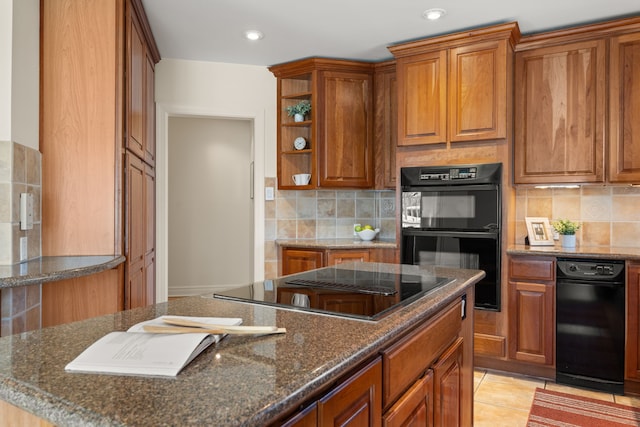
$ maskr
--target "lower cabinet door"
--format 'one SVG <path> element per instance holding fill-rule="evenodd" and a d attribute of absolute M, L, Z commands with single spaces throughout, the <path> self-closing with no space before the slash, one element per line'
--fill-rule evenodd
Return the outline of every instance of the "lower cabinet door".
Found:
<path fill-rule="evenodd" d="M 378 357 L 341 384 L 335 389 L 318 401 L 318 426 L 349 426 L 353 427 L 366 426 L 374 427 L 381 426 L 382 414 L 382 359 Z"/>
<path fill-rule="evenodd" d="M 458 338 L 442 355 L 438 361 L 433 365 L 434 379 L 434 426 L 443 427 L 451 427 L 460 426 L 461 416 L 461 396 L 462 388 L 461 375 L 463 348 L 463 338 Z"/>
<path fill-rule="evenodd" d="M 434 413 L 433 408 L 434 390 L 433 373 L 430 369 L 426 374 L 413 385 L 387 412 L 383 419 L 383 427 L 389 427 L 424 426 L 428 427 L 433 426 L 433 419 Z"/>
<path fill-rule="evenodd" d="M 317 407 L 314 403 L 314 405 L 308 407 L 293 416 L 284 422 L 281 427 L 317 427 Z"/>

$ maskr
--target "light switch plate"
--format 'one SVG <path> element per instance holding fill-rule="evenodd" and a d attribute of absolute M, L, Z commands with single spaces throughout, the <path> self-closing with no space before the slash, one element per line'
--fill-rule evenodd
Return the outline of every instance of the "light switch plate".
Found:
<path fill-rule="evenodd" d="M 265 200 L 270 201 L 274 200 L 274 187 L 265 187 Z"/>

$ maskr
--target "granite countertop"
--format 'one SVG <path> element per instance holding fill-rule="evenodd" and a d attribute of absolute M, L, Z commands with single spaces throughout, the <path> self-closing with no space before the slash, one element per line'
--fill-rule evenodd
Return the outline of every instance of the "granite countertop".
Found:
<path fill-rule="evenodd" d="M 559 245 L 551 246 L 510 245 L 507 250 L 507 254 L 512 255 L 540 255 L 560 257 L 567 257 L 604 259 L 625 260 L 636 261 L 640 260 L 640 247 L 635 248 L 631 247 L 610 247 L 584 246 L 578 245 L 574 248 L 566 248 Z"/>
<path fill-rule="evenodd" d="M 429 274 L 457 279 L 376 322 L 351 319 L 202 297 L 190 297 L 37 331 L 0 338 L 0 398 L 58 425 L 264 425 L 274 421 L 318 393 L 327 390 L 333 382 L 376 354 L 404 331 L 430 317 L 484 276 L 483 271 L 427 267 L 423 271 Z M 246 325 L 275 325 L 288 329 L 284 335 L 258 337 L 228 336 L 201 354 L 175 378 L 160 378 L 66 373 L 64 366 L 97 339 L 114 330 L 125 330 L 133 324 L 165 314 L 175 315 L 241 317 Z"/>
<path fill-rule="evenodd" d="M 277 239 L 276 244 L 280 246 L 303 248 L 339 249 L 377 248 L 389 248 L 394 249 L 398 246 L 395 239 L 375 239 L 371 241 L 363 241 L 356 237 L 351 238 L 323 239 Z"/>
<path fill-rule="evenodd" d="M 103 256 L 46 256 L 29 261 L 14 265 L 0 266 L 0 288 L 7 288 L 30 285 L 79 277 L 97 273 L 114 268 L 125 261 L 125 257 L 121 255 L 107 255 Z"/>

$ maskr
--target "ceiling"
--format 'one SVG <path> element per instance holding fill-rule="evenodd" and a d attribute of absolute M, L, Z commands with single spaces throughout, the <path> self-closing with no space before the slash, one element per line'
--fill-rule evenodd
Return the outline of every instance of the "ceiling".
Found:
<path fill-rule="evenodd" d="M 631 15 L 640 15 L 640 1 L 634 0 L 351 0 L 142 0 L 162 58 L 168 58 L 257 65 L 271 65 L 312 56 L 377 61 L 393 58 L 386 47 L 401 42 L 495 24 L 517 21 L 523 34 L 528 34 Z M 422 12 L 430 8 L 443 8 L 448 13 L 438 21 L 428 21 L 422 17 Z M 257 29 L 264 33 L 264 38 L 253 43 L 243 38 L 244 31 Z"/>

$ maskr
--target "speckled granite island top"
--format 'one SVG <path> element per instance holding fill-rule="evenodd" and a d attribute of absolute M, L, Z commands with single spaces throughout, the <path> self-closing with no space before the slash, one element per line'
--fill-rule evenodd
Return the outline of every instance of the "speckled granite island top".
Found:
<path fill-rule="evenodd" d="M 327 388 L 337 379 L 387 346 L 402 332 L 435 314 L 484 276 L 483 271 L 428 267 L 424 273 L 457 279 L 376 322 L 357 320 L 202 297 L 189 297 L 147 307 L 23 334 L 0 338 L 0 398 L 57 425 L 216 425 L 265 425 Z M 200 316 L 241 317 L 246 325 L 274 325 L 287 328 L 285 335 L 254 337 L 228 336 L 201 354 L 174 379 L 66 373 L 64 366 L 92 343 L 110 331 L 123 330 L 138 322 L 165 314 Z"/>
<path fill-rule="evenodd" d="M 388 248 L 393 249 L 398 247 L 395 239 L 375 239 L 371 241 L 363 241 L 356 237 L 351 238 L 323 239 L 279 239 L 275 242 L 280 246 L 303 248 L 343 249 L 374 248 Z"/>
<path fill-rule="evenodd" d="M 559 245 L 551 246 L 538 246 L 514 245 L 507 248 L 507 254 L 514 255 L 537 255 L 561 257 L 589 258 L 596 259 L 606 259 L 623 260 L 640 261 L 640 247 L 636 248 L 630 247 L 608 247 L 586 246 L 577 245 L 575 248 L 565 248 Z"/>
<path fill-rule="evenodd" d="M 114 268 L 125 261 L 125 257 L 121 255 L 108 255 L 104 256 L 47 256 L 18 264 L 5 266 L 0 266 L 0 288 L 6 288 L 36 284 L 40 283 L 67 279 L 79 277 L 97 273 Z"/>

